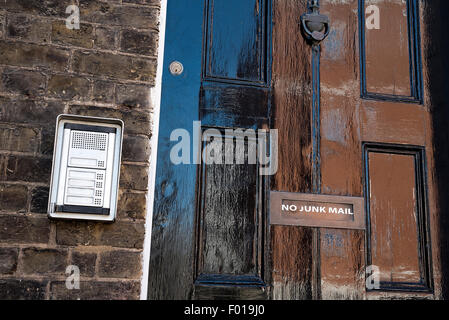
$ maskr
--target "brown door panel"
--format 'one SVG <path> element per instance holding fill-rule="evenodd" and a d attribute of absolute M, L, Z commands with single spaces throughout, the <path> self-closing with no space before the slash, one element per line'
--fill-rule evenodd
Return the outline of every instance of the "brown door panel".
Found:
<path fill-rule="evenodd" d="M 438 296 L 438 283 L 432 288 L 431 274 L 438 276 L 438 266 L 433 267 L 430 261 L 436 250 L 430 254 L 430 237 L 437 229 L 431 214 L 434 210 L 432 180 L 424 172 L 432 172 L 432 146 L 429 107 L 423 89 L 421 71 L 425 74 L 427 66 L 420 63 L 421 48 L 426 42 L 425 36 L 420 32 L 423 13 L 418 14 L 415 1 L 329 1 L 321 0 L 320 13 L 328 15 L 331 22 L 331 33 L 321 45 L 320 62 L 320 156 L 321 194 L 363 196 L 369 201 L 369 195 L 365 195 L 365 170 L 363 144 L 369 142 L 421 147 L 423 151 L 424 174 L 423 191 L 419 196 L 424 204 L 422 226 L 412 223 L 416 214 L 414 198 L 399 200 L 401 193 L 388 200 L 389 192 L 379 196 L 384 207 L 373 199 L 370 204 L 376 208 L 370 214 L 381 218 L 384 224 L 376 235 L 399 252 L 389 252 L 396 258 L 389 264 L 409 275 L 398 282 L 425 283 L 421 286 L 409 286 L 396 290 L 382 286 L 381 290 L 367 291 L 365 285 L 365 271 L 368 257 L 372 257 L 374 249 L 366 242 L 367 233 L 353 230 L 321 229 L 316 233 L 312 228 L 272 226 L 273 276 L 273 298 L 286 299 L 314 298 L 331 299 L 356 299 L 376 297 L 414 296 L 429 297 Z M 311 48 L 299 35 L 297 13 L 306 12 L 306 1 L 273 1 L 273 65 L 274 127 L 279 129 L 279 170 L 273 179 L 272 190 L 295 192 L 312 192 L 312 164 L 313 124 L 311 120 L 312 82 Z M 388 177 L 375 180 L 380 191 L 398 187 L 409 196 L 414 189 L 414 180 L 401 179 L 400 173 L 373 169 L 375 178 L 395 173 L 393 186 Z M 380 8 L 380 30 L 364 30 L 363 41 L 359 41 L 361 26 L 365 27 L 364 21 L 360 22 L 359 5 L 362 11 L 372 3 Z M 390 233 L 397 234 L 407 234 L 406 240 L 398 236 L 387 239 Z M 387 268 L 381 260 L 373 260 L 382 270 Z M 414 179 L 414 168 L 403 173 Z M 419 247 L 421 236 L 428 236 L 423 247 Z M 390 213 L 400 214 L 401 219 L 391 220 Z M 302 241 L 300 247 L 292 248 L 291 243 Z M 398 165 L 406 170 L 407 161 Z M 391 169 L 392 163 L 387 162 L 383 165 Z M 293 42 L 291 35 L 298 34 Z M 427 258 L 422 259 L 424 249 Z M 406 249 L 410 253 L 400 253 Z M 302 270 L 299 274 L 292 271 Z M 390 278 L 394 278 L 390 270 Z"/>

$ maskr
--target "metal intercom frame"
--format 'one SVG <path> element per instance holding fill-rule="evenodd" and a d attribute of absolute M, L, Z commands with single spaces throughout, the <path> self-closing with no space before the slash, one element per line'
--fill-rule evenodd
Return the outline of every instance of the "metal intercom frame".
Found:
<path fill-rule="evenodd" d="M 111 222 L 115 221 L 117 206 L 124 124 L 122 120 L 118 119 L 61 114 L 57 116 L 50 188 L 48 206 L 48 217 L 56 219 L 90 220 Z M 99 193 L 99 199 L 95 198 L 94 205 L 69 203 L 69 179 L 71 173 L 82 175 L 90 174 L 95 177 L 85 181 L 94 181 L 94 197 Z M 77 159 L 73 157 L 69 158 L 71 153 L 79 152 L 81 154 L 90 148 L 99 160 L 95 164 L 83 161 L 87 158 L 81 156 L 78 164 L 69 164 L 69 159 Z M 87 187 L 86 192 L 91 191 Z M 72 150 L 79 147 L 77 151 Z"/>

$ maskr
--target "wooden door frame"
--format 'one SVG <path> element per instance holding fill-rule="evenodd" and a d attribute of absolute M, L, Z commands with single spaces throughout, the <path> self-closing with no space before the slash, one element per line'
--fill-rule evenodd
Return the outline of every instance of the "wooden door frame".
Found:
<path fill-rule="evenodd" d="M 441 294 L 441 298 L 445 299 L 449 299 L 449 186 L 449 171 L 448 167 L 449 163 L 449 128 L 447 124 L 449 117 L 449 64 L 447 58 L 449 51 L 449 39 L 447 35 L 447 30 L 449 30 L 449 20 L 447 15 L 449 12 L 449 1 L 441 0 L 434 0 L 431 4 L 427 4 L 428 11 L 423 18 L 425 28 L 427 43 L 423 50 L 423 54 L 427 67 L 427 73 L 433 75 L 428 80 L 428 84 L 427 93 L 430 98 L 429 108 L 431 113 L 433 150 L 428 150 L 433 152 L 434 172 L 428 174 L 434 176 L 435 192 L 437 214 L 436 225 L 438 237 L 433 239 L 434 245 L 439 247 L 439 256 L 434 258 L 439 259 L 441 275 L 440 284 Z"/>

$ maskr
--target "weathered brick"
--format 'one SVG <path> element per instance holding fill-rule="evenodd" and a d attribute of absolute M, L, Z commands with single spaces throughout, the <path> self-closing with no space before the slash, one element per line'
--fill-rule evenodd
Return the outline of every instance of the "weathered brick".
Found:
<path fill-rule="evenodd" d="M 46 77 L 44 74 L 37 72 L 21 70 L 5 69 L 1 76 L 0 90 L 6 92 L 20 94 L 30 96 L 38 96 L 42 95 L 45 91 L 46 81 Z"/>
<path fill-rule="evenodd" d="M 113 82 L 99 80 L 94 82 L 93 87 L 93 98 L 92 96 L 93 101 L 105 103 L 111 103 L 115 101 L 115 86 Z"/>
<path fill-rule="evenodd" d="M 49 239 L 50 225 L 47 218 L 37 218 L 26 216 L 14 216 L 9 214 L 7 215 L 0 215 L 0 241 L 7 243 L 47 243 Z"/>
<path fill-rule="evenodd" d="M 67 6 L 72 4 L 76 4 L 76 0 L 8 0 L 6 1 L 0 1 L 0 8 L 5 9 L 9 11 L 14 11 L 31 14 L 40 15 L 51 16 L 66 17 L 65 11 Z"/>
<path fill-rule="evenodd" d="M 123 0 L 123 3 L 142 4 L 149 5 L 160 5 L 160 0 Z"/>
<path fill-rule="evenodd" d="M 41 300 L 45 298 L 45 294 L 47 283 L 46 281 L 21 280 L 11 279 L 2 279 L 0 282 L 0 300 Z"/>
<path fill-rule="evenodd" d="M 64 45 L 70 45 L 82 47 L 87 48 L 92 48 L 94 43 L 94 29 L 92 25 L 84 23 L 81 23 L 79 29 L 70 29 L 66 27 L 65 21 L 54 21 L 52 24 L 52 42 Z"/>
<path fill-rule="evenodd" d="M 73 70 L 76 72 L 106 76 L 117 79 L 135 80 L 153 83 L 154 81 L 156 70 L 156 62 L 151 59 L 146 59 L 109 53 L 99 52 L 84 52 L 78 51 L 74 53 Z"/>
<path fill-rule="evenodd" d="M 0 12 L 0 38 L 3 38 L 5 34 L 6 15 L 2 12 Z"/>
<path fill-rule="evenodd" d="M 157 51 L 157 43 L 158 37 L 156 32 L 152 31 L 123 30 L 121 33 L 120 42 L 120 51 L 144 55 L 151 56 L 155 56 Z"/>
<path fill-rule="evenodd" d="M 47 213 L 47 209 L 49 194 L 49 188 L 47 187 L 37 187 L 32 190 L 31 199 L 31 206 L 30 211 L 34 213 Z"/>
<path fill-rule="evenodd" d="M 118 84 L 116 90 L 117 100 L 117 104 L 128 107 L 137 108 L 147 109 L 151 109 L 150 94 L 150 87 L 145 85 L 131 84 Z"/>
<path fill-rule="evenodd" d="M 95 245 L 94 241 L 98 238 L 99 226 L 92 222 L 78 221 L 56 221 L 56 241 L 58 245 L 62 245 L 75 246 L 80 245 L 84 246 Z"/>
<path fill-rule="evenodd" d="M 149 87 L 153 84 L 156 70 L 156 59 L 131 55 L 155 55 L 156 40 L 151 37 L 156 34 L 159 0 L 0 0 L 0 78 L 0 92 L 22 95 L 15 98 L 0 94 L 0 150 L 13 151 L 13 155 L 0 154 L 0 180 L 40 182 L 48 183 L 50 172 L 53 147 L 55 122 L 57 115 L 65 112 L 70 113 L 120 118 L 124 120 L 126 133 L 123 157 L 125 161 L 148 162 L 150 150 L 149 142 L 152 116 L 150 112 Z M 109 277 L 139 279 L 141 270 L 140 253 L 117 249 L 130 248 L 142 249 L 145 230 L 146 192 L 134 193 L 124 189 L 119 198 L 118 221 L 112 224 L 49 220 L 38 213 L 46 214 L 49 187 L 5 182 L 0 182 L 0 244 L 0 271 L 11 276 L 15 269 L 29 275 L 38 273 L 46 280 L 56 273 L 62 275 L 67 263 L 79 266 L 83 277 Z M 50 287 L 51 298 L 112 299 L 139 299 L 140 281 L 90 281 L 81 283 L 82 290 L 67 290 L 62 277 Z M 0 297 L 10 295 L 15 298 L 44 299 L 46 282 L 8 280 L 0 284 Z M 146 189 L 148 168 L 144 166 L 125 165 L 125 187 Z M 64 28 L 65 8 L 73 1 L 82 5 L 81 30 L 71 30 Z M 50 236 L 50 225 L 56 226 L 56 244 L 81 246 L 77 248 L 44 249 L 44 245 L 54 241 Z M 114 108 L 73 105 L 66 110 L 67 100 L 90 101 L 114 105 Z M 17 263 L 17 247 L 26 244 L 34 248 L 23 249 Z M 146 82 L 147 85 L 123 85 L 127 80 Z M 40 153 L 35 156 L 19 156 L 15 152 Z M 78 47 L 105 50 L 84 52 Z M 120 35 L 120 30 L 134 28 L 147 31 L 127 30 Z M 31 214 L 16 214 L 29 208 Z M 7 244 L 13 251 L 4 251 Z M 135 219 L 138 221 L 124 220 L 120 218 Z M 96 275 L 96 263 L 100 271 Z M 121 49 L 123 53 L 114 53 Z"/>
<path fill-rule="evenodd" d="M 53 127 L 55 127 L 56 119 L 58 115 L 64 112 L 64 106 L 62 103 L 53 101 L 49 102 L 32 100 L 13 99 L 4 97 L 0 97 L 0 121 L 3 122 L 22 123 L 33 124 L 41 124 Z"/>
<path fill-rule="evenodd" d="M 18 127 L 20 126 L 10 127 L 6 127 L 0 126 L 0 150 L 14 151 L 23 152 L 37 152 L 39 147 L 39 138 L 40 130 L 36 128 Z"/>
<path fill-rule="evenodd" d="M 40 152 L 45 155 L 52 155 L 54 147 L 55 131 L 55 127 L 53 126 L 46 126 L 42 128 L 41 137 Z"/>
<path fill-rule="evenodd" d="M 145 228 L 144 223 L 125 222 L 117 222 L 113 224 L 105 225 L 104 229 L 99 240 L 99 245 L 105 245 L 114 247 L 142 249 L 143 245 L 145 232 Z"/>
<path fill-rule="evenodd" d="M 116 30 L 112 28 L 98 27 L 96 27 L 95 34 L 95 39 L 94 43 L 96 48 L 114 50 L 116 47 Z"/>
<path fill-rule="evenodd" d="M 125 132 L 128 134 L 137 134 L 150 135 L 151 129 L 151 117 L 150 113 L 146 112 L 142 112 L 137 110 L 132 110 L 127 108 L 123 108 L 119 110 L 110 108 L 99 107 L 91 106 L 86 106 L 74 105 L 69 107 L 69 113 L 88 116 L 96 116 L 114 118 L 123 119 L 125 126 Z"/>
<path fill-rule="evenodd" d="M 8 23 L 7 28 L 7 37 L 12 38 L 36 42 L 49 42 L 51 34 L 51 26 L 47 20 L 40 18 L 32 16 L 22 15 L 23 14 L 15 15 L 9 14 L 7 19 Z"/>
<path fill-rule="evenodd" d="M 128 136 L 127 134 L 124 138 L 122 153 L 122 158 L 124 161 L 145 162 L 149 162 L 150 152 L 151 152 L 150 145 L 150 139 L 146 136 Z"/>
<path fill-rule="evenodd" d="M 72 254 L 71 263 L 69 264 L 73 265 L 78 266 L 78 267 L 80 271 L 80 276 L 83 277 L 93 277 L 95 274 L 95 268 L 97 256 L 96 253 L 73 251 Z"/>
<path fill-rule="evenodd" d="M 80 290 L 68 290 L 63 280 L 58 282 L 52 282 L 50 286 L 50 299 L 55 300 L 135 300 L 139 299 L 140 286 L 140 282 L 135 281 L 131 282 L 126 281 L 112 282 L 86 281 L 80 281 Z"/>
<path fill-rule="evenodd" d="M 113 9 L 113 3 L 108 3 L 108 1 L 98 0 L 83 0 L 80 4 L 80 16 L 83 16 L 82 20 L 95 22 L 98 23 L 103 24 L 103 21 L 100 19 L 95 19 L 95 16 L 102 16 L 109 15 Z"/>
<path fill-rule="evenodd" d="M 67 258 L 68 252 L 65 250 L 57 249 L 35 248 L 26 248 L 22 250 L 21 265 L 22 271 L 27 274 L 47 274 L 51 273 L 64 274 L 67 266 Z"/>
<path fill-rule="evenodd" d="M 120 183 L 120 187 L 124 189 L 129 189 L 145 191 L 148 189 L 148 167 L 144 166 L 130 165 L 126 164 L 121 166 Z"/>
<path fill-rule="evenodd" d="M 16 248 L 4 248 L 0 247 L 0 274 L 12 274 L 16 271 L 17 267 L 17 263 L 19 250 Z"/>
<path fill-rule="evenodd" d="M 147 201 L 145 193 L 138 193 L 120 192 L 118 203 L 118 218 L 144 219 L 146 215 L 146 203 Z"/>
<path fill-rule="evenodd" d="M 99 267 L 98 276 L 106 278 L 118 278 L 139 279 L 141 271 L 141 254 L 138 252 L 132 252 L 120 250 L 111 251 L 100 253 L 99 262 Z"/>
<path fill-rule="evenodd" d="M 39 182 L 48 183 L 50 179 L 51 172 L 52 160 L 47 158 L 39 158 L 28 156 L 5 155 L 0 157 L 0 165 L 6 166 L 4 173 L 0 174 L 0 179 L 4 181 L 16 181 L 35 182 Z"/>
<path fill-rule="evenodd" d="M 54 47 L 46 45 L 47 46 L 25 43 L 0 41 L 0 61 L 4 64 L 12 65 L 16 66 L 37 67 L 45 68 L 60 71 L 67 70 L 70 53 L 68 50 Z"/>
<path fill-rule="evenodd" d="M 58 245 L 79 246 L 92 246 L 92 245 L 117 247 L 126 248 L 135 248 L 140 249 L 143 247 L 143 243 L 145 231 L 143 223 L 139 223 L 120 221 L 110 224 L 101 224 L 89 222 L 58 221 L 56 225 L 56 241 Z"/>
<path fill-rule="evenodd" d="M 106 25 L 116 25 L 144 29 L 153 28 L 157 28 L 157 24 L 159 13 L 159 7 L 139 7 L 122 5 L 118 6 L 113 4 L 107 3 L 97 0 L 84 0 L 80 2 L 80 12 L 81 20 L 98 23 Z"/>
<path fill-rule="evenodd" d="M 89 80 L 84 77 L 80 77 L 64 75 L 52 75 L 49 81 L 48 86 L 48 95 L 51 96 L 63 99 L 87 99 L 89 98 L 91 83 Z"/>
<path fill-rule="evenodd" d="M 4 211 L 7 212 L 22 212 L 26 211 L 28 195 L 28 190 L 26 186 L 18 185 L 10 185 L 0 184 L 0 212 Z"/>

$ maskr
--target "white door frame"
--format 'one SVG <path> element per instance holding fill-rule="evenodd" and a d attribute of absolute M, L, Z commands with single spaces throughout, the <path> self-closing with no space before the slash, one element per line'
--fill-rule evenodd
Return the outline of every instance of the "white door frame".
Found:
<path fill-rule="evenodd" d="M 164 59 L 165 36 L 166 26 L 167 0 L 161 0 L 161 5 L 159 19 L 159 36 L 157 56 L 157 69 L 155 82 L 155 86 L 150 89 L 150 100 L 153 106 L 152 129 L 152 136 L 150 141 L 151 151 L 149 162 L 150 164 L 149 170 L 148 189 L 146 205 L 145 232 L 142 260 L 142 273 L 140 299 L 143 300 L 147 300 L 149 269 L 151 241 L 153 210 L 155 181 L 157 161 L 157 154 L 160 112 L 161 100 L 162 78 Z"/>

